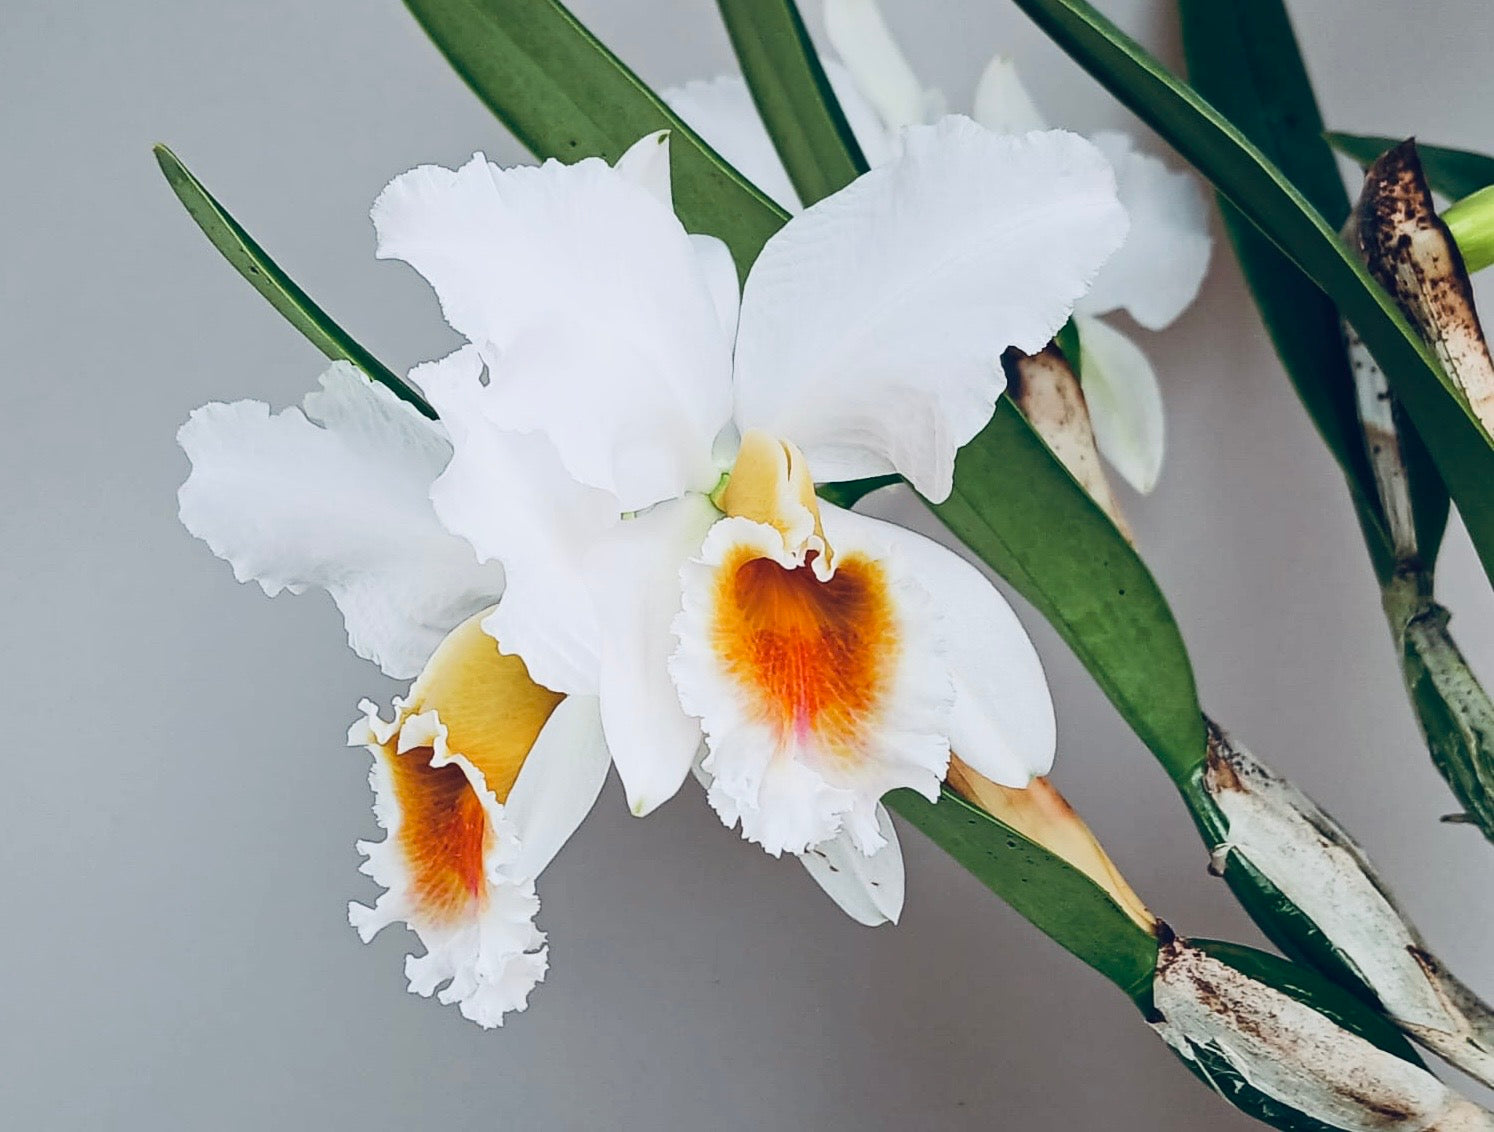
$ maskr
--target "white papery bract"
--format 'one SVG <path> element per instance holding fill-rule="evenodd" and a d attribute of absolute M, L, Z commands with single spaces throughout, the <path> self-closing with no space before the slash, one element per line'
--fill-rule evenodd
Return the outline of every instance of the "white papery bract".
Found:
<path fill-rule="evenodd" d="M 1131 222 L 1126 242 L 1075 306 L 1078 313 L 1092 317 L 1123 310 L 1147 330 L 1160 330 L 1176 319 L 1196 298 L 1211 252 L 1206 203 L 1200 184 L 1189 174 L 1170 171 L 1161 160 L 1135 150 L 1128 135 L 1104 130 L 1091 137 L 1115 169 L 1118 196 Z M 830 41 L 840 58 L 823 61 L 861 149 L 873 167 L 902 152 L 906 127 L 935 120 L 943 112 L 944 96 L 936 89 L 924 88 L 888 28 L 876 0 L 825 0 L 824 17 Z M 1094 419 L 1097 447 L 1129 484 L 1145 494 L 1155 487 L 1164 452 L 1162 401 L 1156 374 L 1140 347 L 1118 346 L 1119 329 L 1089 321 L 1095 343 L 1084 341 L 1083 389 Z M 676 112 L 750 179 L 792 211 L 800 206 L 743 81 L 733 75 L 664 92 Z M 1010 59 L 997 55 L 983 71 L 973 101 L 972 118 L 996 133 L 1023 135 L 1048 128 Z M 1007 282 L 1014 287 L 1024 281 L 1023 271 L 1015 271 Z M 1025 272 L 1041 268 L 1028 262 Z"/>
<path fill-rule="evenodd" d="M 274 414 L 263 403 L 210 404 L 194 412 L 178 436 L 194 468 L 180 492 L 181 519 L 245 580 L 254 579 L 270 594 L 325 587 L 344 614 L 351 646 L 395 677 L 421 676 L 387 723 L 367 700 L 349 738 L 375 755 L 370 780 L 385 841 L 361 844 L 367 873 L 388 890 L 372 908 L 354 905 L 349 917 L 365 940 L 390 922 L 405 921 L 427 948 L 405 964 L 411 991 L 459 1004 L 462 1013 L 486 1028 L 523 1005 L 547 966 L 544 937 L 535 927 L 535 880 L 593 805 L 609 766 L 595 696 L 563 696 L 533 682 L 519 657 L 502 655 L 481 627 L 495 620 L 505 581 L 501 565 L 479 563 L 471 545 L 442 526 L 429 499 L 433 482 L 453 458 L 447 431 L 345 362 L 331 366 L 302 408 Z"/>
<path fill-rule="evenodd" d="M 421 168 L 394 181 L 373 210 L 382 254 L 407 260 L 429 278 L 452 325 L 470 340 L 459 352 L 413 372 L 447 426 L 455 454 L 432 490 L 441 521 L 507 572 L 508 596 L 487 624 L 539 682 L 558 691 L 598 695 L 606 742 L 635 814 L 646 814 L 674 794 L 695 765 L 721 818 L 770 852 L 813 853 L 812 874 L 838 877 L 832 896 L 864 923 L 896 918 L 902 868 L 878 799 L 899 786 L 936 798 L 956 735 L 964 758 L 986 776 L 1020 785 L 1047 769 L 1053 754 L 1052 712 L 1039 662 L 1018 622 L 983 577 L 952 553 L 897 527 L 818 504 L 812 481 L 898 472 L 936 501 L 950 493 L 955 452 L 987 423 L 1005 383 L 998 359 L 1007 347 L 1037 350 L 1061 327 L 1126 230 L 1110 167 L 1094 145 L 1063 131 L 1004 138 L 960 117 L 902 134 L 897 156 L 792 220 L 766 243 L 737 301 L 736 275 L 719 242 L 687 235 L 669 208 L 658 134 L 641 139 L 613 168 L 598 159 L 505 171 L 478 157 L 457 172 Z M 820 864 L 849 851 L 865 864 L 849 871 Z"/>

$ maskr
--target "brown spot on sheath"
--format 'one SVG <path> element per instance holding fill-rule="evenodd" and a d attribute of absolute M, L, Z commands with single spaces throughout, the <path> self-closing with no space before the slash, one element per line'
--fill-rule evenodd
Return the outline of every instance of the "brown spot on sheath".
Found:
<path fill-rule="evenodd" d="M 1408 140 L 1384 154 L 1370 168 L 1353 219 L 1352 231 L 1371 274 L 1386 288 L 1424 337 L 1485 428 L 1494 432 L 1494 365 L 1476 308 L 1466 266 L 1451 234 L 1436 212 L 1431 191 L 1424 176 L 1414 140 Z"/>
<path fill-rule="evenodd" d="M 1133 535 L 1121 511 L 1099 457 L 1089 411 L 1079 381 L 1061 352 L 1052 343 L 1036 354 L 1026 355 L 1012 347 L 1001 358 L 1008 380 L 1008 393 L 1047 445 L 1092 498 L 1105 511 L 1128 541 L 1134 543 Z"/>

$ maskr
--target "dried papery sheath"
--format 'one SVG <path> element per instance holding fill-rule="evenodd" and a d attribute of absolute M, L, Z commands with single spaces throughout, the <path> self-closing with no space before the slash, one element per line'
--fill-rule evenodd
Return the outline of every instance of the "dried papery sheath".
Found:
<path fill-rule="evenodd" d="M 1398 406 L 1382 370 L 1351 326 L 1345 321 L 1342 326 L 1355 389 L 1356 403 L 1366 447 L 1397 564 L 1408 564 L 1420 560 L 1410 482 L 1402 446 Z"/>
<path fill-rule="evenodd" d="M 1182 1057 L 1203 1067 L 1204 1057 L 1222 1061 L 1250 1087 L 1316 1121 L 1351 1132 L 1399 1128 L 1419 1132 L 1473 1132 L 1494 1129 L 1494 1115 L 1458 1095 L 1424 1069 L 1386 1051 L 1347 1030 L 1322 1013 L 1182 941 L 1173 941 L 1162 948 L 1153 987 L 1154 1030 Z"/>
<path fill-rule="evenodd" d="M 1083 391 L 1069 363 L 1055 346 L 1051 345 L 1032 355 L 1009 349 L 1002 359 L 1008 382 L 1008 392 L 1043 440 L 1095 502 L 1105 511 L 1129 542 L 1135 539 L 1118 504 L 1099 457 L 1094 430 Z"/>
<path fill-rule="evenodd" d="M 1494 367 L 1476 309 L 1466 267 L 1447 225 L 1438 217 L 1413 141 L 1406 141 L 1383 155 L 1366 173 L 1364 189 L 1353 214 L 1359 249 L 1373 275 L 1390 293 L 1417 326 L 1486 429 L 1494 431 Z"/>
<path fill-rule="evenodd" d="M 1227 841 L 1217 851 L 1220 858 L 1231 852 L 1246 860 L 1314 922 L 1346 962 L 1377 995 L 1391 1020 L 1410 1036 L 1477 1079 L 1494 1085 L 1494 1015 L 1476 995 L 1446 971 L 1393 901 L 1362 852 L 1340 826 L 1291 783 L 1272 772 L 1210 722 L 1206 789 L 1228 821 Z"/>

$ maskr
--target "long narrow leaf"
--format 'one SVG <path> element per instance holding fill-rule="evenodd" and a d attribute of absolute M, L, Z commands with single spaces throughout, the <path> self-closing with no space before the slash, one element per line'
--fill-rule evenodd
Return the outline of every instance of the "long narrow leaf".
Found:
<path fill-rule="evenodd" d="M 1144 562 L 1008 399 L 1001 399 L 991 422 L 958 456 L 952 497 L 933 508 L 942 521 L 1042 613 L 1064 638 L 1134 730 L 1179 784 L 1190 781 L 1206 759 L 1205 737 L 1192 668 L 1172 612 Z"/>
<path fill-rule="evenodd" d="M 718 0 L 718 6 L 755 102 L 798 195 L 807 206 L 849 184 L 867 166 L 845 116 L 833 94 L 828 79 L 793 0 Z"/>
<path fill-rule="evenodd" d="M 1156 937 L 1139 926 L 1090 878 L 1041 846 L 946 788 L 935 805 L 910 790 L 897 790 L 886 796 L 888 806 L 931 838 L 968 871 L 1051 938 L 1106 977 L 1134 1000 L 1148 1001 L 1159 946 Z"/>
<path fill-rule="evenodd" d="M 432 420 L 436 415 L 424 399 L 343 330 L 288 277 L 183 164 L 167 146 L 157 145 L 153 151 L 165 178 L 194 221 L 224 258 L 293 326 L 329 359 L 350 361 L 373 381 L 380 382 Z"/>
<path fill-rule="evenodd" d="M 1461 511 L 1486 571 L 1494 578 L 1494 496 L 1486 488 L 1494 479 L 1494 445 L 1408 322 L 1332 228 L 1285 175 L 1224 116 L 1084 0 L 1015 0 L 1056 42 L 1122 101 L 1152 126 L 1331 297 L 1370 348 L 1428 444 L 1442 478 Z"/>
<path fill-rule="evenodd" d="M 614 162 L 637 139 L 659 129 L 671 129 L 671 166 L 675 207 L 689 230 L 714 234 L 728 243 L 743 278 L 766 239 L 784 223 L 788 215 L 721 158 L 557 0 L 405 0 L 409 9 L 459 75 L 534 155 L 570 161 L 597 155 Z"/>
<path fill-rule="evenodd" d="M 1454 202 L 1494 184 L 1494 156 L 1458 149 L 1427 145 L 1418 141 L 1417 148 L 1424 174 L 1434 190 Z M 1405 139 L 1377 136 L 1330 133 L 1325 136 L 1333 147 L 1366 168 L 1382 155 L 1399 144 Z"/>

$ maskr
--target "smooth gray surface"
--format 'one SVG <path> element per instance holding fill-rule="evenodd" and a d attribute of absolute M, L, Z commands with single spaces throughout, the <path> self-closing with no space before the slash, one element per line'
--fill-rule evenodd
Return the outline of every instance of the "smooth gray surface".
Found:
<path fill-rule="evenodd" d="M 451 340 L 425 287 L 403 266 L 374 263 L 366 206 L 389 177 L 414 163 L 519 155 L 393 0 L 8 4 L 0 18 L 0 244 L 7 431 L 0 549 L 9 734 L 0 802 L 0 1127 L 62 1129 L 1146 1129 L 1251 1128 L 1186 1075 L 1110 987 L 1028 927 L 914 833 L 905 837 L 911 889 L 902 927 L 868 932 L 842 918 L 795 864 L 773 861 L 725 832 L 691 790 L 645 823 L 628 817 L 616 785 L 541 883 L 554 970 L 525 1013 L 491 1034 L 403 990 L 401 931 L 362 947 L 344 921 L 346 900 L 370 897 L 352 842 L 373 834 L 364 754 L 340 746 L 359 697 L 396 689 L 345 649 L 337 613 L 323 596 L 267 601 L 177 526 L 173 494 L 187 467 L 171 436 L 190 408 L 207 399 L 295 400 L 314 382 L 320 359 L 210 251 L 157 176 L 148 143 L 166 139 L 299 279 L 377 353 L 399 367 L 442 353 Z M 1358 832 L 1443 957 L 1472 984 L 1494 991 L 1494 855 L 1473 831 L 1436 823 L 1452 802 L 1424 755 L 1407 710 L 1345 493 L 1277 368 L 1226 251 L 1197 305 L 1173 331 L 1146 338 L 1166 390 L 1172 447 L 1159 491 L 1130 505 L 1142 546 L 1176 607 L 1211 711 Z M 1494 21 L 1484 0 L 1436 5 L 1299 0 L 1292 6 L 1333 126 L 1494 149 L 1487 62 Z M 1051 632 L 1023 608 L 1048 665 L 1060 713 L 1059 780 L 1155 908 L 1185 932 L 1258 939 L 1217 881 L 1163 777 Z M 1007 4 L 888 2 L 918 67 L 961 107 L 994 48 L 1017 55 L 1052 117 L 1081 130 L 1129 120 Z M 576 10 L 651 81 L 672 83 L 725 68 L 728 48 L 707 0 L 577 0 Z M 1464 539 L 1455 534 L 1444 556 L 1442 592 L 1475 664 L 1494 675 L 1494 602 Z M 1104 7 L 1175 61 L 1168 3 L 1132 0 Z"/>

